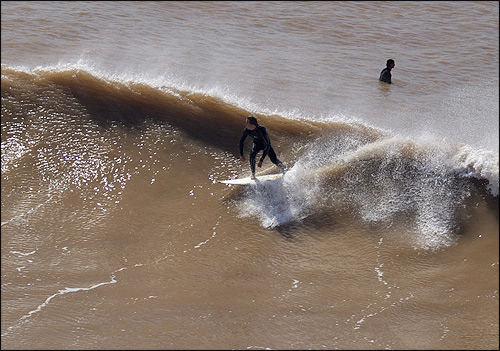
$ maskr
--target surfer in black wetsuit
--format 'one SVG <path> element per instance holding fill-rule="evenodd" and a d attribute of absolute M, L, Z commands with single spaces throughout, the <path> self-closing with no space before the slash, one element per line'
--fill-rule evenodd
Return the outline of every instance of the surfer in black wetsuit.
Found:
<path fill-rule="evenodd" d="M 392 83 L 391 78 L 392 78 L 391 71 L 395 66 L 395 61 L 392 59 L 388 59 L 386 63 L 386 68 L 384 68 L 381 72 L 379 79 L 381 81 L 390 84 Z"/>
<path fill-rule="evenodd" d="M 245 158 L 243 155 L 244 142 L 247 136 L 252 137 L 253 141 L 250 153 L 251 179 L 255 179 L 255 167 L 256 163 L 255 161 L 257 153 L 263 149 L 263 153 L 257 166 L 261 167 L 264 160 L 267 155 L 269 156 L 270 160 L 284 172 L 286 171 L 286 167 L 282 163 L 277 157 L 275 152 L 271 145 L 271 143 L 265 127 L 259 125 L 256 118 L 252 116 L 249 116 L 246 121 L 245 128 L 239 142 L 240 161 L 245 163 Z"/>

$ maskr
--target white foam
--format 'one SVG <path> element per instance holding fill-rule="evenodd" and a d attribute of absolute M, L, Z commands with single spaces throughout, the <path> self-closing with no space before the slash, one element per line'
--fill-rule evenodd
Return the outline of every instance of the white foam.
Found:
<path fill-rule="evenodd" d="M 282 225 L 295 221 L 299 221 L 307 217 L 310 213 L 313 207 L 317 206 L 318 200 L 317 196 L 319 189 L 318 183 L 312 182 L 306 182 L 303 180 L 304 172 L 300 167 L 294 166 L 281 178 L 260 184 L 251 185 L 247 187 L 245 199 L 239 205 L 240 211 L 240 215 L 244 217 L 252 217 L 257 216 L 263 227 L 270 228 Z"/>
<path fill-rule="evenodd" d="M 454 161 L 456 162 L 456 169 L 462 176 L 488 180 L 488 188 L 491 193 L 495 197 L 499 195 L 499 160 L 498 153 L 482 149 L 475 149 L 467 145 L 463 145 L 458 151 L 454 157 Z"/>
<path fill-rule="evenodd" d="M 305 219 L 314 211 L 329 211 L 328 206 L 356 206 L 362 219 L 367 222 L 380 223 L 390 223 L 401 214 L 412 214 L 404 216 L 409 231 L 417 231 L 413 243 L 420 248 L 435 249 L 448 246 L 455 242 L 456 215 L 470 191 L 455 175 L 485 179 L 489 180 L 489 188 L 493 195 L 498 196 L 498 155 L 492 152 L 459 145 L 447 139 L 422 138 L 418 140 L 394 136 L 371 143 L 365 143 L 355 137 L 346 137 L 335 140 L 326 139 L 318 140 L 297 161 L 281 182 L 270 182 L 265 186 L 249 188 L 240 206 L 240 215 L 251 217 L 257 215 L 263 227 L 269 228 Z M 335 192 L 328 185 L 334 184 Z"/>

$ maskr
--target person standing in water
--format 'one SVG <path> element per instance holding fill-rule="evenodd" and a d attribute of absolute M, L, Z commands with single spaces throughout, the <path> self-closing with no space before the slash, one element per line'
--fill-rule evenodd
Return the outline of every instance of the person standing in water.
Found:
<path fill-rule="evenodd" d="M 391 78 L 392 78 L 391 71 L 395 66 L 395 61 L 392 59 L 388 59 L 386 63 L 386 68 L 383 69 L 380 74 L 379 80 L 386 83 L 390 84 L 392 83 Z"/>
<path fill-rule="evenodd" d="M 270 141 L 266 128 L 263 126 L 259 125 L 257 119 L 250 115 L 246 120 L 245 128 L 239 142 L 240 162 L 245 163 L 245 158 L 243 155 L 244 142 L 247 136 L 252 137 L 253 141 L 250 152 L 250 155 L 251 179 L 255 179 L 256 156 L 259 151 L 263 150 L 262 155 L 257 165 L 260 168 L 266 156 L 268 155 L 271 161 L 280 168 L 283 173 L 287 170 L 283 163 L 278 159 Z"/>

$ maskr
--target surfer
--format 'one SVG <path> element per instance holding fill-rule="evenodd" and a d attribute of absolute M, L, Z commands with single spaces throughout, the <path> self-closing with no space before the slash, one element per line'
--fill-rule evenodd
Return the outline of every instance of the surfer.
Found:
<path fill-rule="evenodd" d="M 379 80 L 386 83 L 390 84 L 392 83 L 391 78 L 392 78 L 391 71 L 395 66 L 395 61 L 392 59 L 388 59 L 386 63 L 386 68 L 383 69 L 380 74 Z"/>
<path fill-rule="evenodd" d="M 260 168 L 266 156 L 269 155 L 270 160 L 284 172 L 286 171 L 286 167 L 282 163 L 277 157 L 275 152 L 271 144 L 266 128 L 263 126 L 259 125 L 257 119 L 250 115 L 246 120 L 245 128 L 239 142 L 240 160 L 243 164 L 245 162 L 245 158 L 243 155 L 244 142 L 247 136 L 251 136 L 253 140 L 252 146 L 250 152 L 250 163 L 252 175 L 251 174 L 251 179 L 255 179 L 255 169 L 257 153 L 261 150 L 263 150 L 262 155 L 257 165 Z"/>

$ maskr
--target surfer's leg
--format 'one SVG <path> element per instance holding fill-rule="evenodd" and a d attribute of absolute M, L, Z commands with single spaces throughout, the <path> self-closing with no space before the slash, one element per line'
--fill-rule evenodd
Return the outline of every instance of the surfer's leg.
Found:
<path fill-rule="evenodd" d="M 251 176 L 253 180 L 255 177 L 256 158 L 257 153 L 261 150 L 254 144 L 252 144 L 252 147 L 250 153 L 249 160 L 251 168 L 252 176 Z"/>
<path fill-rule="evenodd" d="M 271 145 L 269 150 L 268 155 L 270 159 L 274 164 L 280 168 L 283 173 L 284 173 L 288 170 L 286 168 L 280 160 L 278 159 L 274 150 Z"/>

